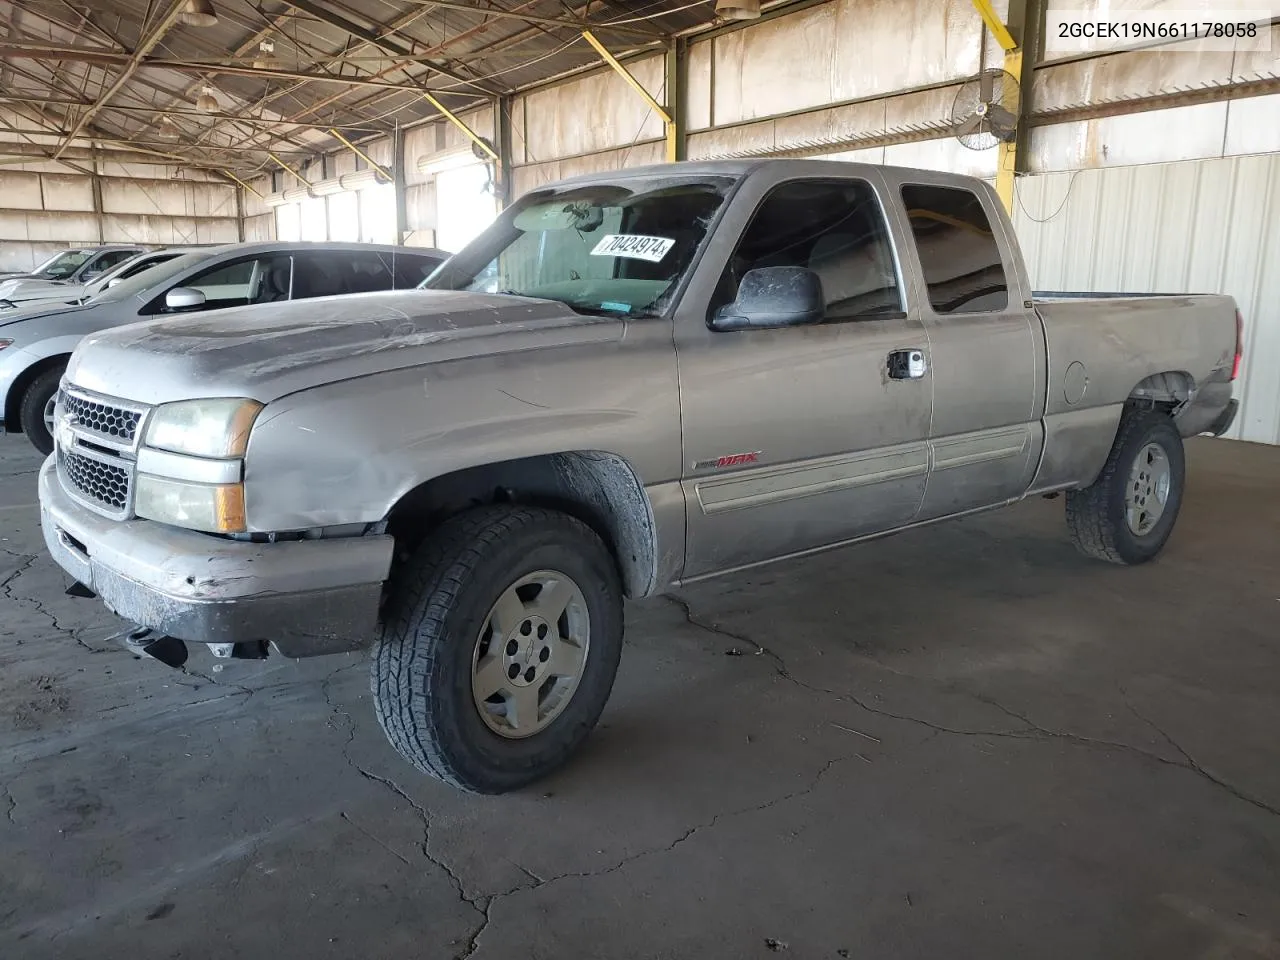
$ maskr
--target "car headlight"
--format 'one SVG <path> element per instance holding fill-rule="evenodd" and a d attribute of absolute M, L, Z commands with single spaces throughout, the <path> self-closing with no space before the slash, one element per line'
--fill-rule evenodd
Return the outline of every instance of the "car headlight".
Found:
<path fill-rule="evenodd" d="M 244 456 L 251 427 L 262 407 L 257 401 L 241 398 L 216 398 L 174 402 L 159 406 L 151 415 L 145 437 L 146 445 L 155 449 L 197 456 L 223 459 Z"/>
<path fill-rule="evenodd" d="M 207 484 L 169 479 L 141 473 L 136 477 L 134 511 L 140 517 L 192 530 L 220 533 L 244 532 L 246 526 L 243 484 Z"/>

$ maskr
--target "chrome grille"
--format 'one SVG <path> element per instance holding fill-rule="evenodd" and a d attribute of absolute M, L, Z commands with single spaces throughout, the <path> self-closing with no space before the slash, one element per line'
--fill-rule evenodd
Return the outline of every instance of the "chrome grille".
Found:
<path fill-rule="evenodd" d="M 65 450 L 60 452 L 64 474 L 80 495 L 115 512 L 122 513 L 128 508 L 130 491 L 130 471 L 123 466 L 106 462 L 70 451 Z"/>
<path fill-rule="evenodd" d="M 113 519 L 127 519 L 132 516 L 133 496 L 132 486 L 136 471 L 136 451 L 144 429 L 149 407 L 86 391 L 64 381 L 55 410 L 54 436 L 60 482 L 68 494 L 88 508 Z"/>
<path fill-rule="evenodd" d="M 80 426 L 87 431 L 115 439 L 130 445 L 134 443 L 142 416 L 141 412 L 111 405 L 64 391 L 60 397 L 61 408 Z"/>

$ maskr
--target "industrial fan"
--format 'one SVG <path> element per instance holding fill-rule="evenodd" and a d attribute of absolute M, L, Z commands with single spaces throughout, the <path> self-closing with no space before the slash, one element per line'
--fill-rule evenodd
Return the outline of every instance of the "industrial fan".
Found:
<path fill-rule="evenodd" d="M 964 83 L 957 93 L 953 106 L 951 118 L 952 132 L 964 146 L 974 150 L 984 150 L 1015 139 L 1020 110 L 1020 91 L 1017 79 L 1005 70 L 994 68 L 983 71 L 975 78 Z"/>

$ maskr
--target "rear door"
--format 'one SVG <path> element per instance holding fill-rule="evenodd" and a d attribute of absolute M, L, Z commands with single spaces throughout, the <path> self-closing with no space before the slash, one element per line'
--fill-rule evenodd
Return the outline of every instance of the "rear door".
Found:
<path fill-rule="evenodd" d="M 889 377 L 889 355 L 927 349 L 927 338 L 920 318 L 908 316 L 897 260 L 884 213 L 883 180 L 863 177 L 789 178 L 775 168 L 765 168 L 746 179 L 718 231 L 718 236 L 741 237 L 734 249 L 705 257 L 683 302 L 675 328 L 681 387 L 687 530 L 685 578 L 697 577 L 828 545 L 910 523 L 922 503 L 927 475 L 932 380 L 927 370 L 911 380 Z M 716 308 L 733 300 L 744 272 L 764 266 L 802 266 L 820 274 L 827 306 L 824 324 L 781 329 L 716 332 L 707 325 Z"/>
<path fill-rule="evenodd" d="M 916 171 L 885 171 L 898 192 L 907 259 L 916 282 L 912 310 L 927 330 L 933 375 L 934 409 L 930 439 L 931 473 L 919 520 L 931 519 L 1019 498 L 1031 483 L 1043 442 L 1040 412 L 1044 393 L 1043 349 L 1029 290 L 1022 289 L 1025 276 L 1014 238 L 1008 235 L 994 194 L 985 188 L 971 189 Z"/>

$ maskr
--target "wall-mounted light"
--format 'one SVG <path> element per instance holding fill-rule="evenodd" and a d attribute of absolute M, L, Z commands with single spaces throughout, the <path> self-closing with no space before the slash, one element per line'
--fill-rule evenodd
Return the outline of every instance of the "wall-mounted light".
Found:
<path fill-rule="evenodd" d="M 179 20 L 187 25 L 205 27 L 215 26 L 218 22 L 218 17 L 211 0 L 186 0 L 183 11 L 179 15 Z"/>

